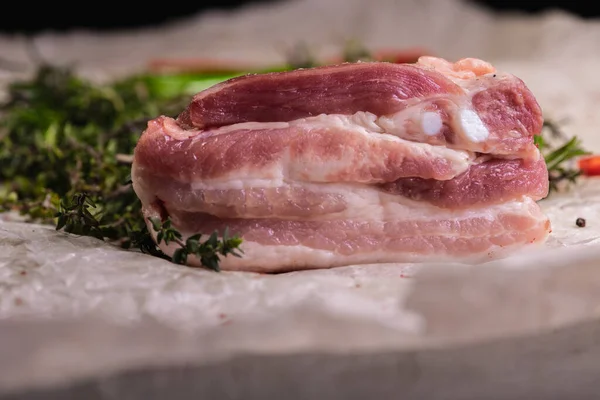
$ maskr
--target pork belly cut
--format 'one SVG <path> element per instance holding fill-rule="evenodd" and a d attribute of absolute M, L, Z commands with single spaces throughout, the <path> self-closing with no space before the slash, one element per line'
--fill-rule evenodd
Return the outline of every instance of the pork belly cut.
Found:
<path fill-rule="evenodd" d="M 242 236 L 244 257 L 222 259 L 223 269 L 268 272 L 334 267 L 348 264 L 440 260 L 477 261 L 503 255 L 520 247 L 543 243 L 550 232 L 550 222 L 535 202 L 548 194 L 548 171 L 532 137 L 541 131 L 542 112 L 532 93 L 518 77 L 499 71 L 482 60 L 466 59 L 453 63 L 433 57 L 422 57 L 417 64 L 357 63 L 235 78 L 197 94 L 177 118 L 159 116 L 149 122 L 136 147 L 132 169 L 132 181 L 146 217 L 171 218 L 175 227 L 185 235 L 228 231 Z M 169 255 L 175 248 L 162 246 Z"/>

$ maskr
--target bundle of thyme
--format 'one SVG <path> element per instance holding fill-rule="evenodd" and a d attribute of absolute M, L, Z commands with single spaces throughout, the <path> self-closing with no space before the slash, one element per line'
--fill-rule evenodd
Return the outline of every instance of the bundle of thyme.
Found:
<path fill-rule="evenodd" d="M 132 188 L 130 180 L 131 154 L 148 120 L 162 114 L 174 116 L 180 113 L 189 101 L 188 93 L 182 90 L 191 79 L 177 81 L 166 77 L 137 76 L 106 85 L 96 85 L 78 77 L 71 68 L 42 65 L 31 80 L 13 82 L 8 88 L 7 99 L 0 107 L 0 211 L 16 211 L 29 221 L 50 224 L 73 234 L 90 236 L 114 242 L 125 248 L 136 248 L 146 253 L 166 258 L 153 241 L 141 213 L 141 205 Z M 206 267 L 218 270 L 218 255 L 232 254 L 228 249 L 239 247 L 239 238 L 226 238 L 216 246 L 214 235 L 207 239 L 206 246 L 196 234 L 190 243 L 195 243 L 190 247 L 183 246 L 174 262 L 185 263 L 188 255 L 193 254 L 207 261 Z M 162 225 L 156 228 L 166 238 Z M 206 255 L 207 248 L 212 252 L 212 258 Z"/>

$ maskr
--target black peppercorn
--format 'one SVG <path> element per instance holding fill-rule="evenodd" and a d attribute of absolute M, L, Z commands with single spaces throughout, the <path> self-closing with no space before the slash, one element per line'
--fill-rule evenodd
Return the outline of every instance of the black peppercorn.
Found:
<path fill-rule="evenodd" d="M 585 227 L 586 225 L 586 220 L 583 218 L 577 218 L 576 221 L 576 225 L 579 227 Z"/>

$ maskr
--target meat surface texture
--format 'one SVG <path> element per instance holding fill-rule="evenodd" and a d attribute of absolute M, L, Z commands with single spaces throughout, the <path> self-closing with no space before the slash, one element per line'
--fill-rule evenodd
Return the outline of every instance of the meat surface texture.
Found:
<path fill-rule="evenodd" d="M 134 189 L 142 202 L 145 217 L 169 218 L 183 235 L 231 232 L 242 237 L 243 258 L 227 257 L 221 260 L 222 269 L 264 272 L 280 272 L 357 264 L 456 260 L 479 262 L 546 241 L 551 224 L 536 202 L 548 195 L 548 175 L 546 165 L 532 138 L 542 130 L 543 114 L 532 93 L 518 77 L 497 70 L 489 63 L 476 59 L 464 59 L 453 63 L 435 57 L 422 57 L 415 65 L 377 62 L 353 63 L 284 72 L 243 76 L 218 84 L 194 96 L 186 110 L 176 118 L 159 116 L 149 122 L 135 149 L 132 176 Z M 177 247 L 161 245 L 162 250 L 171 255 Z M 189 258 L 188 262 L 199 266 L 199 260 Z"/>

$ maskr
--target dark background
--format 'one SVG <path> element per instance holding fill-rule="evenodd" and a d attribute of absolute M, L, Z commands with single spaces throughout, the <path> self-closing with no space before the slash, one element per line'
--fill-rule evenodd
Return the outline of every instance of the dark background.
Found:
<path fill-rule="evenodd" d="M 251 3 L 276 3 L 284 0 L 199 0 L 192 3 L 163 1 L 155 3 L 145 2 L 132 6 L 131 2 L 123 1 L 119 3 L 99 2 L 80 2 L 64 5 L 59 2 L 43 2 L 37 3 L 29 1 L 11 2 L 10 9 L 6 8 L 0 17 L 0 32 L 7 33 L 28 34 L 46 31 L 63 31 L 75 28 L 87 28 L 95 30 L 109 30 L 119 28 L 140 27 L 164 23 L 208 9 L 219 9 L 224 10 L 233 9 Z M 476 3 L 501 11 L 519 10 L 531 13 L 536 13 L 552 8 L 560 8 L 588 18 L 600 16 L 600 10 L 593 6 L 593 1 L 588 2 L 575 0 L 567 1 L 487 0 L 464 0 Z"/>

